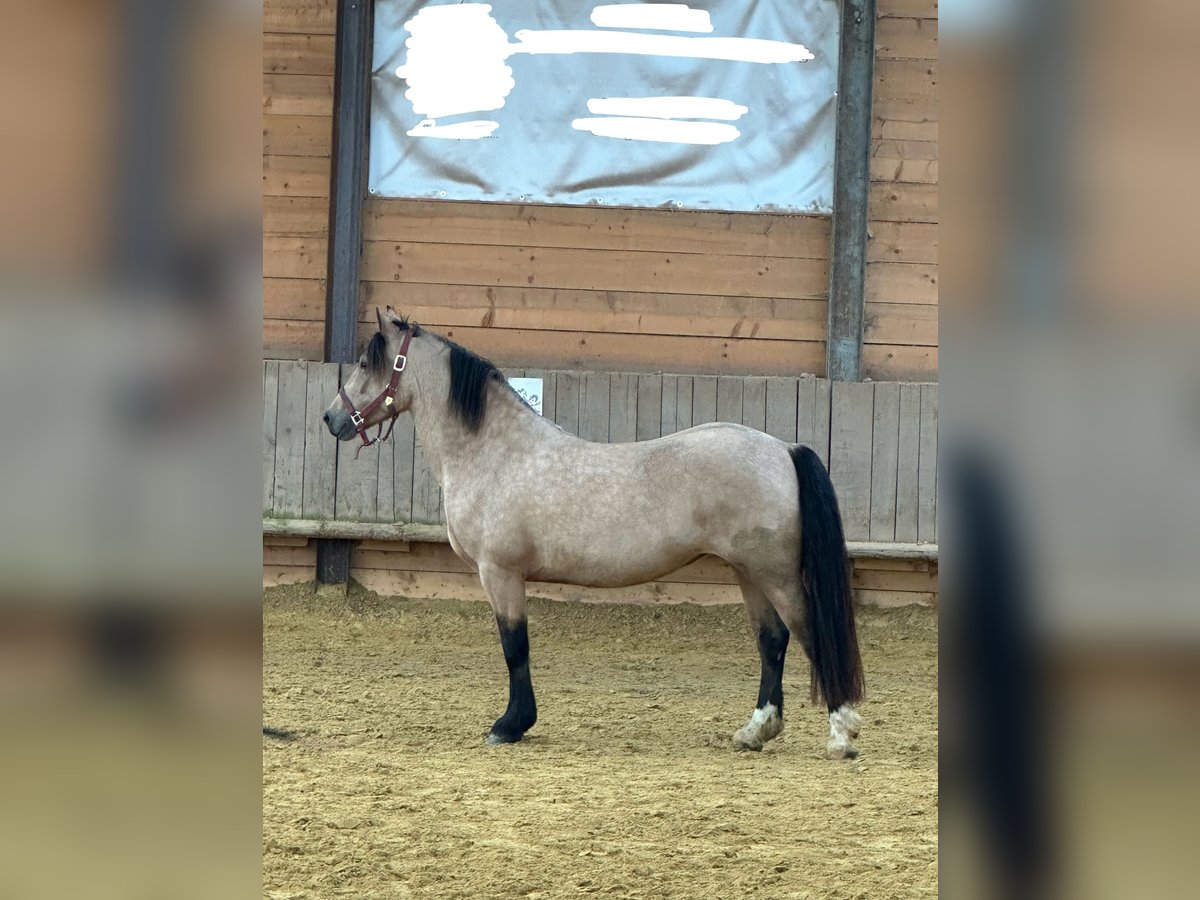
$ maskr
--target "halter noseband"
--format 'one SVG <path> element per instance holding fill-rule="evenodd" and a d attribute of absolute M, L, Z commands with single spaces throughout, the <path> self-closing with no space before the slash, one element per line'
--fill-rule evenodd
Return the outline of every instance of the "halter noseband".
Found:
<path fill-rule="evenodd" d="M 392 373 L 388 384 L 383 391 L 360 411 L 356 409 L 344 389 L 340 387 L 338 393 L 345 407 L 351 413 L 351 420 L 362 443 L 355 455 L 356 460 L 361 450 L 372 445 L 389 439 L 399 414 L 394 401 L 402 373 L 406 369 L 408 351 L 412 336 L 412 330 L 407 330 L 399 351 L 394 360 Z M 374 438 L 368 438 L 367 431 L 369 427 L 365 421 L 381 405 L 386 406 L 390 417 L 386 434 L 383 433 L 383 420 L 379 422 L 377 434 Z"/>

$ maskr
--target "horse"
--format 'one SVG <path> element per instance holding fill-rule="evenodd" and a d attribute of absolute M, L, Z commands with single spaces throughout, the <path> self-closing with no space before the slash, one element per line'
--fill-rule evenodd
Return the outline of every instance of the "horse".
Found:
<path fill-rule="evenodd" d="M 454 552 L 478 574 L 496 621 L 509 677 L 509 702 L 486 736 L 489 744 L 518 742 L 538 719 L 531 677 L 526 598 L 527 580 L 616 589 L 655 580 L 707 554 L 725 560 L 735 571 L 761 658 L 761 677 L 755 710 L 732 738 L 737 749 L 758 750 L 784 730 L 782 677 L 789 638 L 795 634 L 811 663 L 810 692 L 814 704 L 822 697 L 829 715 L 828 758 L 852 758 L 862 719 L 853 707 L 863 696 L 863 679 L 842 525 L 834 488 L 824 465 L 812 450 L 737 424 L 711 423 L 643 442 L 603 444 L 580 439 L 532 411 L 492 362 L 396 313 L 376 310 L 379 329 L 322 417 L 330 433 L 340 441 L 362 440 L 360 450 L 388 437 L 398 415 L 411 412 L 426 460 L 443 491 L 447 533 Z"/>

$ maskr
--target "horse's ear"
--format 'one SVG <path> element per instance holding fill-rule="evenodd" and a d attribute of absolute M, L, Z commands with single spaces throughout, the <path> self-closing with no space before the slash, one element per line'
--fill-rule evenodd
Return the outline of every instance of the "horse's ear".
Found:
<path fill-rule="evenodd" d="M 379 331 L 382 332 L 385 330 L 385 322 L 383 314 L 381 310 L 377 307 L 376 309 L 378 325 L 379 325 Z"/>

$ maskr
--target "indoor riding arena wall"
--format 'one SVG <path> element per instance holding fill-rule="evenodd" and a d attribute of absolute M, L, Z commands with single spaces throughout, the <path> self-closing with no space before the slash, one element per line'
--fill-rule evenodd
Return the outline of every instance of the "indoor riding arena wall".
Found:
<path fill-rule="evenodd" d="M 505 366 L 694 374 L 788 375 L 824 373 L 829 217 L 821 217 L 368 199 L 366 206 L 360 320 L 364 335 L 373 329 L 373 307 L 391 305 Z M 864 376 L 875 380 L 932 381 L 937 379 L 938 149 L 936 0 L 880 0 L 877 23 L 864 362 Z M 323 346 L 335 20 L 335 0 L 264 0 L 264 357 L 271 359 L 321 359 Z"/>
<path fill-rule="evenodd" d="M 915 499 L 920 465 L 924 465 L 924 516 L 934 517 L 938 340 L 937 0 L 878 0 L 863 376 L 877 383 L 829 385 L 824 375 L 829 217 L 367 199 L 364 212 L 360 337 L 374 331 L 374 307 L 388 304 L 494 360 L 509 373 L 544 376 L 547 415 L 593 440 L 643 439 L 709 420 L 739 421 L 834 450 L 833 473 L 846 514 L 849 541 L 937 542 L 930 524 L 922 533 L 902 496 L 909 470 Z M 402 417 L 395 443 L 364 453 L 357 465 L 328 440 L 304 448 L 308 422 L 285 426 L 280 416 L 306 416 L 336 390 L 336 367 L 321 366 L 314 385 L 295 385 L 297 361 L 320 360 L 323 354 L 336 0 L 264 0 L 263 183 L 264 249 L 265 479 L 301 479 L 299 506 L 284 514 L 304 518 L 304 491 L 332 496 L 324 515 L 380 521 L 440 522 L 440 496 L 423 463 L 408 417 Z M 476 580 L 442 543 L 363 540 L 354 551 L 351 576 L 383 595 L 483 598 Z M 537 585 L 533 595 L 633 602 L 741 602 L 729 569 L 716 560 L 704 560 L 654 584 L 615 593 Z M 936 548 L 925 558 L 855 558 L 854 581 L 860 602 L 879 605 L 936 604 Z M 309 536 L 264 535 L 264 584 L 313 580 L 316 548 Z M 826 391 L 828 434 L 790 432 L 778 422 L 779 395 L 805 388 Z M 606 397 L 631 397 L 633 421 L 601 435 L 584 410 L 602 378 Z M 278 440 L 301 440 L 299 459 L 279 452 Z M 375 494 L 363 487 L 361 466 L 375 466 Z M 264 517 L 280 515 L 275 499 L 264 497 Z"/>

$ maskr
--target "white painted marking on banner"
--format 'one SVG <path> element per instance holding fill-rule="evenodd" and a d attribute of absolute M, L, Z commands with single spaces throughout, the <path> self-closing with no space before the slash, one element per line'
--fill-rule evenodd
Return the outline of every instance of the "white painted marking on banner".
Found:
<path fill-rule="evenodd" d="M 599 118 L 580 118 L 572 121 L 572 127 L 598 136 L 636 140 L 703 145 L 713 145 L 731 142 L 741 135 L 735 126 L 719 123 L 626 117 L 604 117 Z"/>
<path fill-rule="evenodd" d="M 763 39 L 727 37 L 692 37 L 613 31 L 564 30 L 534 31 L 526 29 L 517 31 L 513 53 L 547 54 L 607 53 L 734 61 L 767 64 L 777 64 L 808 61 L 816 58 L 804 45 Z"/>
<path fill-rule="evenodd" d="M 687 4 L 665 3 L 650 3 L 640 4 L 598 5 L 593 10 L 590 17 L 593 24 L 600 27 L 683 31 L 699 33 L 711 33 L 714 29 L 708 11 L 690 8 Z"/>
<path fill-rule="evenodd" d="M 644 117 L 664 119 L 711 119 L 735 121 L 748 112 L 748 108 L 725 99 L 702 97 L 645 97 L 641 98 L 603 98 L 589 99 L 587 105 L 588 111 L 596 115 L 610 115 Z"/>

